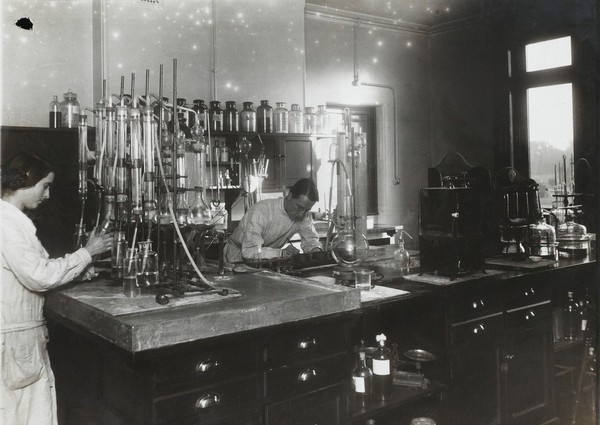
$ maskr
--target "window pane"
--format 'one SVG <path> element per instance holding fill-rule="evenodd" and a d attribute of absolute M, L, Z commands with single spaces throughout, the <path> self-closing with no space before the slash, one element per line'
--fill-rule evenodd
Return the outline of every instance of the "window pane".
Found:
<path fill-rule="evenodd" d="M 565 176 L 563 154 L 566 158 L 566 174 L 567 186 L 570 192 L 572 188 L 573 124 L 572 86 L 571 83 L 527 89 L 530 169 L 531 176 L 539 185 L 541 202 L 543 207 L 550 207 L 553 200 L 552 193 L 556 186 L 564 182 Z"/>
<path fill-rule="evenodd" d="M 571 36 L 530 44 L 526 46 L 526 71 L 530 72 L 572 65 L 571 50 Z"/>

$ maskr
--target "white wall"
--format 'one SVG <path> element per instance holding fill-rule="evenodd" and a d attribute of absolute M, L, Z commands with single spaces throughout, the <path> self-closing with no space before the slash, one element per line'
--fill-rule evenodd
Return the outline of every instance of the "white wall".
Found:
<path fill-rule="evenodd" d="M 35 0 L 2 0 L 0 4 L 2 41 L 2 67 L 1 71 L 2 89 L 2 96 L 0 121 L 2 125 L 48 127 L 48 106 L 55 93 L 62 101 L 63 95 L 69 88 L 78 94 L 78 100 L 83 104 L 90 105 L 92 100 L 92 2 L 88 0 L 57 1 Z M 28 17 L 33 23 L 33 30 L 27 30 L 16 27 L 15 22 L 24 17 Z"/>

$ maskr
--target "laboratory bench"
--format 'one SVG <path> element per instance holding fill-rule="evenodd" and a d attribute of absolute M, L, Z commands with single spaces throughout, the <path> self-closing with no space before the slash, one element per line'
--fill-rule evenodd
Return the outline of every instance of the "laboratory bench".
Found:
<path fill-rule="evenodd" d="M 228 295 L 212 294 L 213 299 L 201 302 L 172 297 L 166 306 L 156 305 L 151 297 L 123 298 L 120 286 L 106 278 L 71 286 L 47 294 L 46 313 L 50 334 L 50 351 L 57 382 L 60 424 L 70 424 L 366 424 L 371 418 L 378 424 L 408 424 L 413 416 L 430 416 L 440 425 L 485 424 L 528 425 L 560 423 L 552 389 L 555 381 L 553 310 L 563 305 L 566 290 L 582 294 L 596 279 L 594 260 L 566 260 L 536 268 L 494 264 L 472 274 L 452 279 L 419 272 L 418 253 L 411 251 L 415 266 L 407 273 L 393 269 L 393 246 L 373 247 L 366 266 L 375 271 L 373 290 L 364 292 L 332 283 L 331 265 L 285 275 L 266 270 L 249 270 L 228 274 L 229 280 L 211 280 L 217 289 L 228 288 Z M 361 408 L 353 404 L 351 381 L 358 346 L 375 346 L 375 334 L 386 333 L 388 344 L 403 361 L 406 350 L 418 348 L 435 354 L 435 360 L 421 363 L 421 369 L 431 384 L 425 388 L 394 387 L 392 400 Z"/>

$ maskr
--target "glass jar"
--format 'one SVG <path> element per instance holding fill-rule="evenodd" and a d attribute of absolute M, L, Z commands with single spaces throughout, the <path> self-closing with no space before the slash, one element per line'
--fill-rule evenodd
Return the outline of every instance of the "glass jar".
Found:
<path fill-rule="evenodd" d="M 542 217 L 539 217 L 535 223 L 528 226 L 528 236 L 529 256 L 537 256 L 549 259 L 555 259 L 556 248 L 556 233 L 554 227 L 546 223 Z"/>
<path fill-rule="evenodd" d="M 318 109 L 316 113 L 316 130 L 317 134 L 329 134 L 330 130 L 329 120 L 329 116 L 325 105 L 318 105 Z"/>
<path fill-rule="evenodd" d="M 64 99 L 61 105 L 61 126 L 67 128 L 77 128 L 78 126 L 80 110 L 80 106 L 77 100 L 77 94 L 73 93 L 70 88 L 68 92 L 64 93 Z"/>
<path fill-rule="evenodd" d="M 310 134 L 316 134 L 316 116 L 313 111 L 313 107 L 305 107 L 304 116 L 304 132 Z"/>
<path fill-rule="evenodd" d="M 138 279 L 138 275 L 140 267 L 139 263 L 140 259 L 136 248 L 127 248 L 126 255 L 123 261 L 123 294 L 127 297 L 138 297 L 141 293 Z"/>
<path fill-rule="evenodd" d="M 288 121 L 289 113 L 286 107 L 286 102 L 276 102 L 276 107 L 273 112 L 273 133 L 288 133 Z"/>
<path fill-rule="evenodd" d="M 237 132 L 238 130 L 238 111 L 236 107 L 236 101 L 226 101 L 226 107 L 224 111 L 223 128 L 224 131 Z"/>
<path fill-rule="evenodd" d="M 289 126 L 288 124 L 289 133 L 303 133 L 303 113 L 301 107 L 297 104 L 292 104 L 291 109 L 289 113 Z"/>
<path fill-rule="evenodd" d="M 118 280 L 123 278 L 123 261 L 125 257 L 126 252 L 128 243 L 126 237 L 125 232 L 120 230 L 113 232 L 113 236 L 111 248 L 111 275 L 114 280 Z"/>
<path fill-rule="evenodd" d="M 587 233 L 587 228 L 581 224 L 575 223 L 573 213 L 567 213 L 565 223 L 560 224 L 557 229 L 556 234 L 558 245 L 558 249 L 559 257 L 579 259 L 585 258 L 588 254 L 590 239 Z"/>
<path fill-rule="evenodd" d="M 256 128 L 257 120 L 256 111 L 254 111 L 252 102 L 243 102 L 243 108 L 239 115 L 239 124 L 241 132 L 256 132 Z"/>
<path fill-rule="evenodd" d="M 223 112 L 220 107 L 220 101 L 211 101 L 209 111 L 210 131 L 222 131 L 223 125 Z"/>
<path fill-rule="evenodd" d="M 158 268 L 159 270 L 158 259 L 158 254 L 152 250 L 152 241 L 144 241 L 138 243 L 140 260 L 138 274 L 138 284 L 142 292 L 149 289 L 153 286 L 159 283 Z"/>
<path fill-rule="evenodd" d="M 49 128 L 61 128 L 61 111 L 62 107 L 60 102 L 58 100 L 58 96 L 53 94 L 53 99 L 49 106 Z"/>
<path fill-rule="evenodd" d="M 202 99 L 197 99 L 193 101 L 193 108 L 192 108 L 198 115 L 198 125 L 204 130 L 206 130 L 206 121 L 207 107 Z"/>
<path fill-rule="evenodd" d="M 261 105 L 257 109 L 256 116 L 257 114 L 257 131 L 260 133 L 272 133 L 273 131 L 272 125 L 273 113 L 273 108 L 269 105 L 268 100 L 261 100 Z"/>

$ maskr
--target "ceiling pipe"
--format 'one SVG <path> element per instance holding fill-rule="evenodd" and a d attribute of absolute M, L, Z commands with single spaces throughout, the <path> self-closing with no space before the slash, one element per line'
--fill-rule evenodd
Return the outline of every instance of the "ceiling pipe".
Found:
<path fill-rule="evenodd" d="M 359 79 L 358 64 L 358 28 L 360 24 L 360 19 L 358 19 L 354 27 L 354 77 L 351 85 L 356 87 L 361 86 L 365 86 L 388 89 L 392 92 L 393 106 L 393 132 L 394 154 L 394 176 L 393 185 L 399 185 L 400 181 L 398 176 L 397 143 L 397 115 L 396 94 L 393 86 L 374 83 L 365 82 Z"/>

